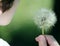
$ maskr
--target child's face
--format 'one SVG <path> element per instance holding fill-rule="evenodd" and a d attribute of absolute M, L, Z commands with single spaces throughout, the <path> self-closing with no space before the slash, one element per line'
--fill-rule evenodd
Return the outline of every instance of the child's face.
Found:
<path fill-rule="evenodd" d="M 13 3 L 14 0 L 0 0 L 0 15 L 4 12 L 12 7 Z"/>
<path fill-rule="evenodd" d="M 1 1 L 3 0 L 0 0 Z"/>
<path fill-rule="evenodd" d="M 3 12 L 4 12 L 12 7 L 14 0 L 2 0 L 2 6 Z"/>
<path fill-rule="evenodd" d="M 0 0 L 0 16 L 2 13 L 2 0 Z"/>

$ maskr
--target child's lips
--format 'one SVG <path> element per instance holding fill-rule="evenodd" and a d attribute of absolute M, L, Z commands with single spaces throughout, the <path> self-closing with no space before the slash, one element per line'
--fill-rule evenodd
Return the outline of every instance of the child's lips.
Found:
<path fill-rule="evenodd" d="M 1 9 L 0 11 L 0 15 L 3 13 Z"/>

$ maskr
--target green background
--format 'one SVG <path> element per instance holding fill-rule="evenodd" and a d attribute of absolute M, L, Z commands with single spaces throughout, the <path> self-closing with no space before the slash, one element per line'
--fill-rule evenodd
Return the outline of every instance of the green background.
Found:
<path fill-rule="evenodd" d="M 33 17 L 35 12 L 41 8 L 53 9 L 54 4 L 54 0 L 20 0 L 19 5 L 18 3 L 18 7 L 11 22 L 9 25 L 3 26 L 0 27 L 0 37 L 4 39 L 10 43 L 11 45 L 12 46 L 37 46 L 37 44 L 35 40 L 35 36 L 36 37 L 41 34 L 41 30 L 34 24 Z"/>

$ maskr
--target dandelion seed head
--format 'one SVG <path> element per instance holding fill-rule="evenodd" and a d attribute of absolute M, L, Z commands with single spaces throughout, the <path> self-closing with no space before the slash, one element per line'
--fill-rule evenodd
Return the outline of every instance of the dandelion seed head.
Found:
<path fill-rule="evenodd" d="M 36 12 L 34 17 L 32 18 L 34 18 L 34 22 L 38 27 L 42 29 L 42 28 L 47 29 L 48 29 L 53 26 L 55 25 L 53 24 L 55 24 L 57 20 L 55 14 L 52 10 L 44 9 L 40 9 L 40 10 Z"/>

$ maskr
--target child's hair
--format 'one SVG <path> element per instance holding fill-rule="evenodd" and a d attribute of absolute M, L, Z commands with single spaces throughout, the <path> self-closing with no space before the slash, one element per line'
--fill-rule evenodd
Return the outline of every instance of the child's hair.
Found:
<path fill-rule="evenodd" d="M 1 1 L 2 3 L 2 11 L 4 12 L 10 8 L 12 7 L 14 0 L 3 0 Z"/>

